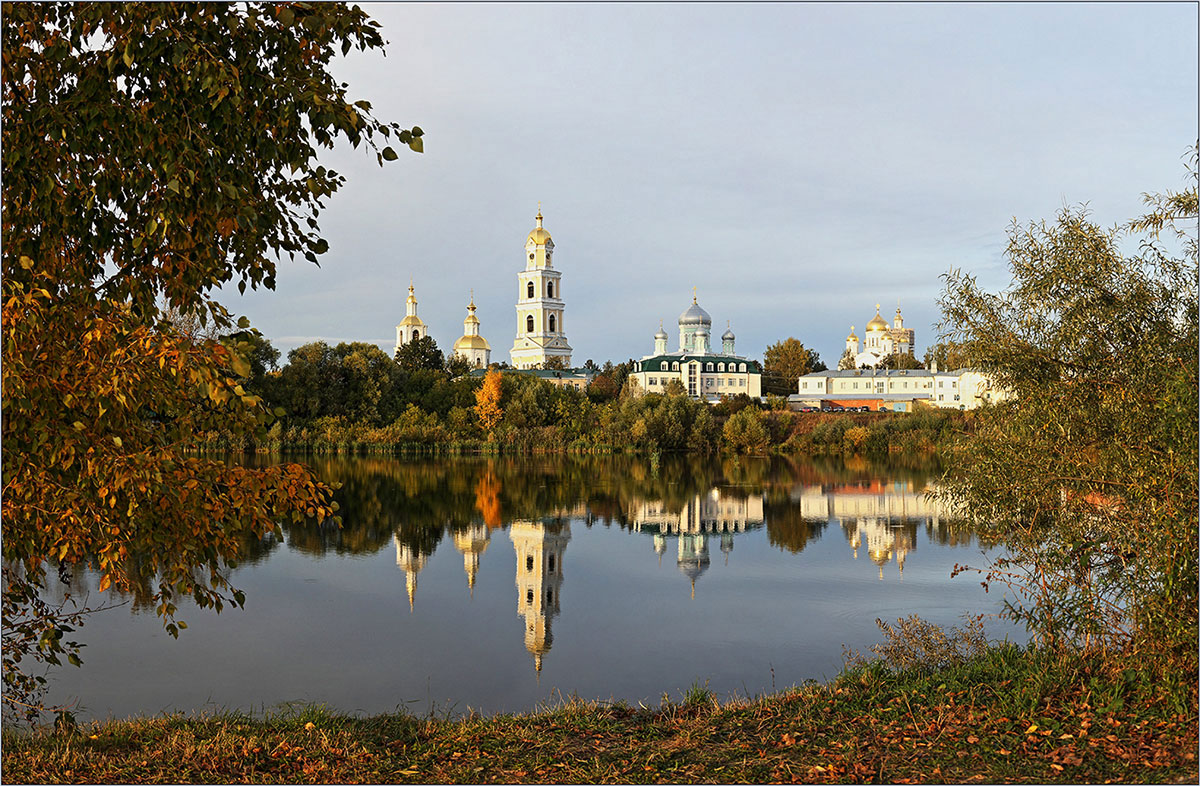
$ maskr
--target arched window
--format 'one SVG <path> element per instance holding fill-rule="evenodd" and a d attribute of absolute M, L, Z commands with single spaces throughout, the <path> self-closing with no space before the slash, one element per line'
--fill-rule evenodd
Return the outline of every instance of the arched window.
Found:
<path fill-rule="evenodd" d="M 718 364 L 718 371 L 720 372 L 724 372 L 725 370 L 725 364 L 722 362 Z"/>
<path fill-rule="evenodd" d="M 527 285 L 527 298 L 531 299 L 535 297 L 535 291 L 534 284 L 531 280 Z"/>
<path fill-rule="evenodd" d="M 526 321 L 526 332 L 534 332 L 534 319 L 532 315 L 528 315 Z"/>
<path fill-rule="evenodd" d="M 556 319 L 553 314 L 549 316 L 549 332 L 555 332 L 556 326 Z"/>
<path fill-rule="evenodd" d="M 548 605 L 553 603 L 553 589 L 547 589 L 547 595 L 546 597 Z"/>
<path fill-rule="evenodd" d="M 529 555 L 526 560 L 526 566 L 527 572 L 533 572 L 534 562 L 533 556 Z"/>
<path fill-rule="evenodd" d="M 669 366 L 668 361 L 662 361 L 660 365 L 660 370 L 664 371 L 668 370 Z"/>
<path fill-rule="evenodd" d="M 714 365 L 711 361 L 706 364 L 706 371 L 711 373 L 714 369 Z"/>
<path fill-rule="evenodd" d="M 547 281 L 547 298 L 554 298 L 554 283 L 551 281 Z"/>
<path fill-rule="evenodd" d="M 739 372 L 745 372 L 746 370 L 746 365 L 745 363 L 741 363 L 740 365 L 739 363 Z"/>
<path fill-rule="evenodd" d="M 527 590 L 526 599 L 527 605 L 532 605 L 533 601 L 533 589 Z"/>
<path fill-rule="evenodd" d="M 679 368 L 679 364 L 678 361 L 674 361 L 676 362 L 672 362 L 672 370 L 676 370 L 676 372 Z"/>
<path fill-rule="evenodd" d="M 555 556 L 552 554 L 548 556 L 548 572 L 553 573 L 555 569 Z"/>
<path fill-rule="evenodd" d="M 414 330 L 412 336 L 413 340 L 416 340 L 420 338 L 420 334 L 418 330 Z"/>

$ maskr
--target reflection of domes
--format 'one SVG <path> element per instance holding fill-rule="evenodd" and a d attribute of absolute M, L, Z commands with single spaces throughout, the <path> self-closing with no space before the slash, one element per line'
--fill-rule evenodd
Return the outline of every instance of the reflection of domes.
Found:
<path fill-rule="evenodd" d="M 692 304 L 679 316 L 679 326 L 690 325 L 699 325 L 712 326 L 711 318 L 708 313 L 697 304 L 694 297 Z"/>

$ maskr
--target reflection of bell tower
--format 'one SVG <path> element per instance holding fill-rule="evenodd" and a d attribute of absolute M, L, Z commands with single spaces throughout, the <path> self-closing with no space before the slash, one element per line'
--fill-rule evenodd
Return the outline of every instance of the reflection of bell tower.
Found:
<path fill-rule="evenodd" d="M 464 569 L 467 574 L 470 593 L 473 599 L 473 591 L 482 556 L 490 544 L 490 531 L 484 524 L 473 524 L 469 528 L 454 533 L 454 546 L 463 554 L 464 562 Z"/>
<path fill-rule="evenodd" d="M 562 564 L 564 551 L 571 536 L 569 524 L 549 525 L 524 521 L 515 521 L 510 530 L 516 557 L 516 584 L 518 592 L 518 613 L 525 618 L 525 647 L 533 654 L 536 671 L 541 672 L 543 655 L 552 647 L 551 620 L 560 611 L 560 592 L 563 581 Z"/>
<path fill-rule="evenodd" d="M 414 602 L 417 583 L 417 574 L 426 566 L 427 556 L 420 553 L 401 542 L 395 533 L 393 539 L 396 550 L 396 564 L 405 571 L 407 592 L 410 605 L 410 613 L 414 608 Z"/>

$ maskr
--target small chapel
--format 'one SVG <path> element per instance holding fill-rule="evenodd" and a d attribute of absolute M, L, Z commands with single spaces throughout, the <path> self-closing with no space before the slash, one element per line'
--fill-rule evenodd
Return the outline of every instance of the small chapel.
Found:
<path fill-rule="evenodd" d="M 906 354 L 910 356 L 914 355 L 915 331 L 904 327 L 900 306 L 897 306 L 893 325 L 889 325 L 880 315 L 880 305 L 876 303 L 876 313 L 866 326 L 864 346 L 860 352 L 859 337 L 855 334 L 853 325 L 846 341 L 846 347 L 843 359 L 853 358 L 853 368 L 876 367 L 888 356 L 894 354 Z"/>

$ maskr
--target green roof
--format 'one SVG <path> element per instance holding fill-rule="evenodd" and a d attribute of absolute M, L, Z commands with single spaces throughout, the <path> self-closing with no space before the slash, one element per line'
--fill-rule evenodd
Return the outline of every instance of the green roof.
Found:
<path fill-rule="evenodd" d="M 660 365 L 662 361 L 682 363 L 696 361 L 703 363 L 746 363 L 748 367 L 746 373 L 755 372 L 761 373 L 761 367 L 757 361 L 738 356 L 712 354 L 700 355 L 694 355 L 686 354 L 669 354 L 659 355 L 638 361 L 638 371 L 661 371 Z"/>

